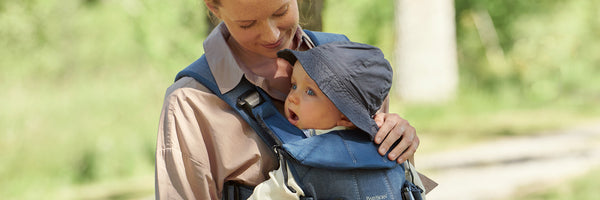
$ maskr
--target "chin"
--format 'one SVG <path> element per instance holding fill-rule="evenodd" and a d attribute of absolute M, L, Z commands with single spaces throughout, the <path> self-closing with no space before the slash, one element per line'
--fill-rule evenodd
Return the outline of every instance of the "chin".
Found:
<path fill-rule="evenodd" d="M 260 55 L 261 55 L 268 58 L 276 59 L 277 57 L 277 52 L 281 50 L 286 49 L 284 48 L 270 49 L 262 47 L 260 47 L 262 51 L 261 51 Z"/>
<path fill-rule="evenodd" d="M 281 50 L 275 50 L 277 51 L 271 52 L 267 52 L 264 54 L 262 55 L 264 56 L 272 59 L 276 59 L 277 57 L 277 52 Z M 282 50 L 284 49 L 280 49 Z"/>

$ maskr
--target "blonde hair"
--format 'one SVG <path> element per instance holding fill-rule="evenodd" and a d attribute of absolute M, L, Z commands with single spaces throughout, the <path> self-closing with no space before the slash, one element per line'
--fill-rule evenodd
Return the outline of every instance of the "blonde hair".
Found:
<path fill-rule="evenodd" d="M 204 2 L 208 5 L 214 6 L 215 8 L 221 5 L 221 1 L 219 0 L 204 0 Z M 298 3 L 299 1 L 299 3 L 303 1 L 304 0 L 297 0 Z"/>

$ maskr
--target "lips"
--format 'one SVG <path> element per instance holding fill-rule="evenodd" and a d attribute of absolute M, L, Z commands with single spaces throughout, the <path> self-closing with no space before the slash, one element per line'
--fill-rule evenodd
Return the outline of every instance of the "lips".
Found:
<path fill-rule="evenodd" d="M 298 115 L 294 112 L 292 110 L 288 109 L 288 113 L 287 118 L 290 123 L 294 125 L 296 125 L 297 124 L 299 120 Z"/>
<path fill-rule="evenodd" d="M 264 44 L 263 47 L 270 49 L 276 49 L 281 46 L 283 39 L 284 38 L 282 38 L 277 41 L 277 42 L 269 44 Z"/>

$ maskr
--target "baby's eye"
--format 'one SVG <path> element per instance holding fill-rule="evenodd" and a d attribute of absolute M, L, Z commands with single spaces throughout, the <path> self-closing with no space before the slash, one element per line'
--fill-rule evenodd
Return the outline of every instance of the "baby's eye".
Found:
<path fill-rule="evenodd" d="M 307 94 L 311 96 L 315 96 L 316 94 L 312 89 L 308 89 L 307 92 Z"/>
<path fill-rule="evenodd" d="M 291 84 L 291 89 L 293 90 L 297 89 L 297 85 L 295 84 Z"/>

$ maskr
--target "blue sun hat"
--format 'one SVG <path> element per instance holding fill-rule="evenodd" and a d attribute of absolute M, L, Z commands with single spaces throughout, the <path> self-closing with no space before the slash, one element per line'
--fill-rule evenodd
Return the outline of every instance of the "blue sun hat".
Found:
<path fill-rule="evenodd" d="M 293 65 L 298 60 L 308 75 L 315 81 L 319 88 L 348 119 L 357 127 L 370 135 L 372 140 L 378 129 L 373 117 L 380 108 L 384 100 L 387 96 L 391 87 L 392 81 L 393 73 L 390 63 L 385 59 L 383 54 L 379 48 L 370 45 L 346 41 L 341 42 L 333 42 L 321 45 L 306 51 L 296 51 L 288 49 L 277 52 L 278 57 L 283 58 Z"/>

